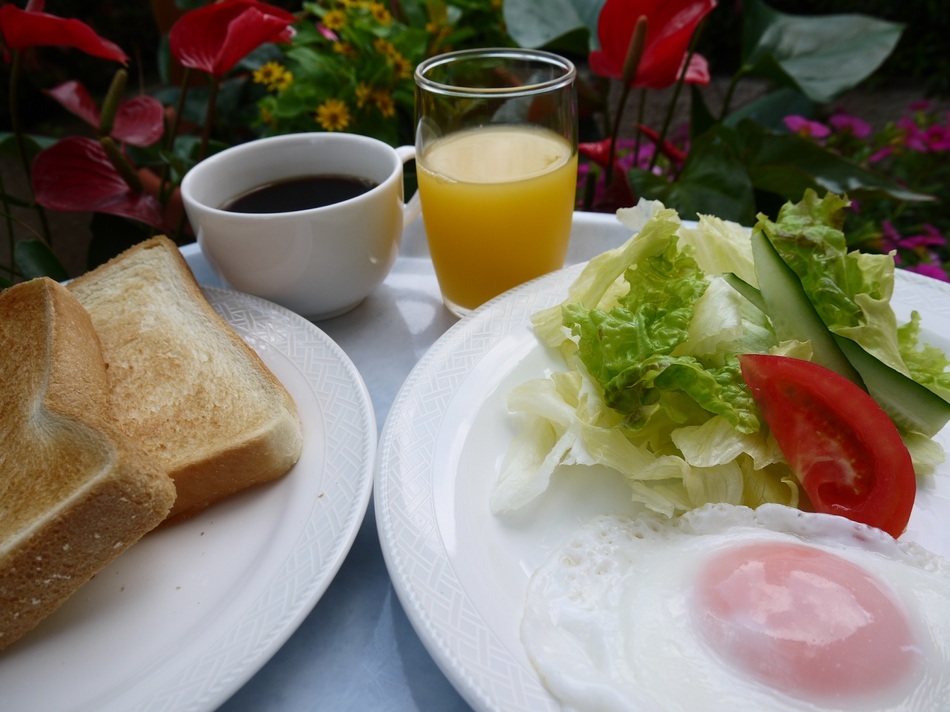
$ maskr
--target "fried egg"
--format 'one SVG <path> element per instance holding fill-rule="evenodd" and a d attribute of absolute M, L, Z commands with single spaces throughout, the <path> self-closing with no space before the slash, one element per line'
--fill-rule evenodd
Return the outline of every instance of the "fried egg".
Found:
<path fill-rule="evenodd" d="M 709 505 L 674 519 L 650 515 L 637 518 L 599 517 L 585 525 L 565 541 L 530 578 L 521 630 L 521 642 L 544 684 L 565 709 L 635 711 L 834 710 L 849 711 L 944 710 L 950 700 L 950 563 L 916 545 L 898 542 L 883 532 L 833 515 L 813 514 L 774 504 L 752 509 L 728 505 Z"/>

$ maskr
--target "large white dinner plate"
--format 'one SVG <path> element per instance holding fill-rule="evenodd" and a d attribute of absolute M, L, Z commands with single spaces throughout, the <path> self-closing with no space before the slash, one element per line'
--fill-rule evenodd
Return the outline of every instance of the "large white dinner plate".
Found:
<path fill-rule="evenodd" d="M 576 266 L 514 289 L 461 321 L 439 340 L 413 370 L 397 397 L 384 426 L 377 461 L 374 502 L 383 552 L 395 589 L 417 633 L 443 671 L 469 703 L 478 710 L 536 711 L 559 709 L 529 663 L 518 636 L 525 592 L 529 577 L 556 544 L 596 513 L 632 511 L 626 486 L 600 473 L 594 481 L 557 472 L 548 491 L 517 517 L 494 517 L 489 510 L 489 494 L 515 429 L 505 403 L 511 387 L 542 374 L 545 368 L 562 369 L 564 365 L 536 342 L 528 319 L 535 311 L 561 302 L 581 266 Z M 914 308 L 924 314 L 924 340 L 950 353 L 950 288 L 934 280 L 899 272 L 893 306 L 903 322 Z M 913 517 L 904 536 L 950 558 L 950 465 L 944 464 L 936 476 L 922 480 Z M 937 436 L 946 451 L 950 451 L 950 427 Z"/>
<path fill-rule="evenodd" d="M 245 491 L 182 523 L 151 532 L 98 575 L 30 633 L 0 655 L 0 710 L 13 711 L 194 711 L 215 709 L 270 658 L 312 609 L 331 582 L 353 542 L 370 500 L 377 435 L 374 411 L 361 376 L 346 355 L 326 334 L 298 315 L 256 297 L 220 288 L 204 289 L 211 304 L 258 353 L 295 399 L 303 427 L 303 449 L 299 462 L 281 480 Z"/>

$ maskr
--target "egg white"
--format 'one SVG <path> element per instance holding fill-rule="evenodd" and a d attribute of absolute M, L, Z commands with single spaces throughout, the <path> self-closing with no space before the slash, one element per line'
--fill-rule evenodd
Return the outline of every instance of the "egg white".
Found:
<path fill-rule="evenodd" d="M 882 712 L 945 710 L 950 702 L 950 563 L 915 544 L 899 542 L 881 531 L 832 515 L 813 514 L 774 504 L 753 509 L 729 505 L 709 505 L 673 519 L 649 514 L 634 519 L 612 516 L 599 517 L 577 530 L 533 575 L 528 587 L 520 635 L 527 654 L 546 687 L 569 710 L 665 711 L 806 710 L 878 710 Z M 870 573 L 902 603 L 921 649 L 922 664 L 912 677 L 894 689 L 843 702 L 825 703 L 796 699 L 759 682 L 718 655 L 696 629 L 690 611 L 690 591 L 695 575 L 712 554 L 737 544 L 767 541 L 804 543 L 846 559 Z"/>

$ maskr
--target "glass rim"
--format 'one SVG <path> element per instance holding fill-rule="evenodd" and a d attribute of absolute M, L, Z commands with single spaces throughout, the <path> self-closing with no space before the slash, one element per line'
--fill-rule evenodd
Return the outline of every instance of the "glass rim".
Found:
<path fill-rule="evenodd" d="M 574 82 L 577 72 L 575 65 L 569 60 L 557 54 L 542 50 L 498 47 L 461 50 L 445 53 L 426 59 L 417 66 L 414 72 L 414 77 L 417 87 L 429 92 L 450 96 L 473 98 L 495 97 L 499 98 L 539 94 L 566 87 Z M 535 62 L 541 65 L 560 68 L 564 74 L 552 79 L 514 87 L 475 87 L 442 83 L 427 77 L 426 73 L 434 68 L 463 61 L 486 58 L 513 59 L 522 59 Z"/>

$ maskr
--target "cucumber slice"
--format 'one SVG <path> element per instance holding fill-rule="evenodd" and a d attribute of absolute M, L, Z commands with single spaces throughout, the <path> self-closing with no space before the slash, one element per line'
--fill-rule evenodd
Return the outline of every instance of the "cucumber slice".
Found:
<path fill-rule="evenodd" d="M 844 354 L 806 295 L 798 277 L 776 251 L 763 231 L 756 231 L 751 238 L 754 263 L 761 296 L 777 337 L 781 340 L 811 341 L 814 362 L 832 370 L 864 388 L 864 382 L 859 373 Z"/>
<path fill-rule="evenodd" d="M 750 284 L 733 273 L 723 273 L 722 277 L 724 281 L 762 312 L 768 314 L 765 303 L 762 297 L 760 290 Z"/>
<path fill-rule="evenodd" d="M 882 362 L 853 340 L 834 334 L 835 342 L 862 377 L 869 393 L 898 426 L 905 431 L 914 431 L 932 437 L 943 428 L 950 419 L 950 404 L 940 396 L 902 373 Z"/>

